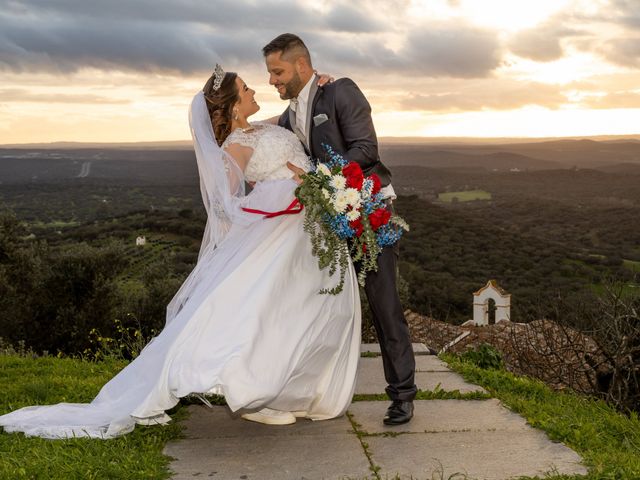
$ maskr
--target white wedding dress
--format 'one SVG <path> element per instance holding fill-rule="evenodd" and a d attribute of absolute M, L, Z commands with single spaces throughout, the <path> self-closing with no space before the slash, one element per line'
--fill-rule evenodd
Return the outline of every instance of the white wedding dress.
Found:
<path fill-rule="evenodd" d="M 272 125 L 258 125 L 251 131 L 235 130 L 224 143 L 239 143 L 254 150 L 244 173 L 247 180 L 258 182 L 250 194 L 244 195 L 244 177 L 233 161 L 216 146 L 202 94 L 197 94 L 192 104 L 190 118 L 208 221 L 197 265 L 167 308 L 167 326 L 143 350 L 141 354 L 105 385 L 91 403 L 26 407 L 0 417 L 0 425 L 8 432 L 20 431 L 28 435 L 49 438 L 83 437 L 110 438 L 130 432 L 136 424 L 164 424 L 171 419 L 164 413 L 189 393 L 215 393 L 224 395 L 233 412 L 265 408 L 286 411 L 303 411 L 313 421 L 341 416 L 350 403 L 354 391 L 360 340 L 360 306 L 356 276 L 351 265 L 348 271 L 344 289 L 340 295 L 319 294 L 320 289 L 334 286 L 338 279 L 319 269 L 308 236 L 303 230 L 303 213 L 282 215 L 272 218 L 246 212 L 243 207 L 272 212 L 286 209 L 294 198 L 295 185 L 286 161 L 308 169 L 309 163 L 296 136 L 287 130 Z"/>

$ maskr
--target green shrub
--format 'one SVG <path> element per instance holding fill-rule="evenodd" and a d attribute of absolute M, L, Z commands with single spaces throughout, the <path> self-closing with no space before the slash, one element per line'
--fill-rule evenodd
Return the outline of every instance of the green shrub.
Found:
<path fill-rule="evenodd" d="M 460 359 L 484 369 L 501 369 L 505 366 L 500 352 L 492 346 L 488 344 L 482 344 L 474 350 L 468 350 L 460 355 Z"/>

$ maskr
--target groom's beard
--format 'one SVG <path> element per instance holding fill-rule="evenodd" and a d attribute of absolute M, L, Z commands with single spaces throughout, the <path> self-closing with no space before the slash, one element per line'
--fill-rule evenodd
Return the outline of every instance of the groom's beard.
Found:
<path fill-rule="evenodd" d="M 280 98 L 283 100 L 288 100 L 297 97 L 300 92 L 304 86 L 300 77 L 295 71 L 294 76 L 288 83 L 284 84 L 285 89 L 284 93 L 280 94 Z"/>

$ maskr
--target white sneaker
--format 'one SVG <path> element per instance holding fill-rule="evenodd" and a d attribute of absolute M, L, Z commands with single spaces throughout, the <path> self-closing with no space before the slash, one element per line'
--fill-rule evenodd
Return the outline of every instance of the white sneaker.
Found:
<path fill-rule="evenodd" d="M 264 408 L 259 411 L 240 415 L 243 419 L 259 423 L 270 425 L 288 425 L 296 422 L 296 418 L 291 412 L 280 411 L 267 408 Z"/>

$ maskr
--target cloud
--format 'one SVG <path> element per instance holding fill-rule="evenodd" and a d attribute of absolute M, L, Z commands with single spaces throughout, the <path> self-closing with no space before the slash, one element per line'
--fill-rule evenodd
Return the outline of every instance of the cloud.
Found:
<path fill-rule="evenodd" d="M 534 82 L 524 82 L 491 80 L 477 83 L 471 86 L 459 86 L 453 85 L 451 91 L 443 92 L 413 94 L 400 101 L 400 107 L 404 110 L 411 110 L 441 112 L 499 110 L 508 110 L 520 108 L 529 105 L 536 105 L 554 109 L 567 102 L 567 98 L 559 91 L 558 87 Z"/>
<path fill-rule="evenodd" d="M 628 27 L 631 29 L 640 30 L 640 11 L 636 0 L 610 0 L 610 7 L 613 12 L 615 23 L 619 23 Z"/>
<path fill-rule="evenodd" d="M 619 38 L 610 40 L 605 42 L 598 48 L 598 52 L 607 60 L 613 63 L 625 67 L 636 68 L 640 67 L 640 36 L 636 37 L 630 38 Z"/>
<path fill-rule="evenodd" d="M 561 42 L 564 37 L 574 35 L 579 33 L 574 30 L 565 27 L 561 24 L 554 22 L 550 22 L 545 24 L 531 29 L 520 31 L 513 36 L 508 43 L 509 49 L 518 56 L 541 62 L 546 62 L 556 60 L 562 57 L 564 53 Z"/>
<path fill-rule="evenodd" d="M 539 35 L 532 32 L 522 32 L 517 35 L 512 46 L 514 53 L 536 60 L 546 61 L 545 55 L 552 59 L 554 53 L 558 55 L 558 48 L 571 46 L 571 50 L 598 54 L 609 62 L 628 67 L 638 67 L 640 52 L 638 44 L 640 40 L 640 11 L 637 0 L 601 0 L 597 1 L 575 0 L 573 4 L 559 12 L 544 25 Z M 516 38 L 522 42 L 515 42 Z M 517 51 L 519 46 L 522 51 Z M 556 46 L 555 37 L 558 41 Z"/>
<path fill-rule="evenodd" d="M 8 2 L 0 12 L 0 71 L 72 73 L 85 68 L 128 71 L 145 73 L 200 74 L 207 72 L 216 61 L 228 67 L 245 70 L 262 64 L 261 47 L 278 34 L 299 26 L 298 34 L 307 42 L 314 55 L 332 68 L 357 68 L 370 73 L 393 70 L 413 75 L 474 77 L 485 76 L 500 64 L 501 51 L 496 33 L 456 23 L 426 28 L 415 24 L 405 32 L 386 32 L 388 28 L 404 20 L 402 9 L 395 12 L 396 18 L 388 22 L 388 7 L 372 10 L 373 4 L 366 0 L 350 5 L 340 0 L 321 11 L 300 4 L 272 1 L 242 3 L 231 0 L 177 2 L 142 0 L 134 2 L 119 0 L 107 2 L 26 0 Z M 388 33 L 396 37 L 394 49 L 388 46 Z"/>
<path fill-rule="evenodd" d="M 373 75 L 379 77 L 398 73 L 411 76 L 469 78 L 486 77 L 502 63 L 502 49 L 495 33 L 471 26 L 449 23 L 431 27 L 427 29 L 421 26 L 415 27 L 407 32 L 402 43 L 393 49 L 380 36 L 363 36 L 344 38 L 337 38 L 334 34 L 326 32 L 313 32 L 306 35 L 305 40 L 309 46 L 314 60 L 314 64 L 327 66 L 334 71 L 352 72 L 356 69 L 360 75 Z"/>
<path fill-rule="evenodd" d="M 640 108 L 640 93 L 629 91 L 624 92 L 617 92 L 599 96 L 590 96 L 585 98 L 581 103 L 589 108 L 600 109 L 617 109 Z"/>
<path fill-rule="evenodd" d="M 328 14 L 325 19 L 327 27 L 334 31 L 340 31 L 364 33 L 380 32 L 385 30 L 383 23 L 372 16 L 367 14 L 365 10 L 347 4 L 334 6 Z"/>
<path fill-rule="evenodd" d="M 226 29 L 250 29 L 260 25 L 268 25 L 273 29 L 286 31 L 293 25 L 317 24 L 319 17 L 314 11 L 292 2 L 283 2 L 275 0 L 247 1 L 243 2 L 234 0 L 192 0 L 180 2 L 169 0 L 111 0 L 107 2 L 79 0 L 23 0 L 17 1 L 7 1 L 1 10 L 7 13 L 32 18 L 72 18 L 81 21 L 85 19 L 101 19 L 104 23 L 112 25 L 116 22 L 145 22 L 158 25 L 159 29 L 170 26 L 170 24 L 191 23 L 199 24 L 213 28 L 220 27 Z"/>
<path fill-rule="evenodd" d="M 565 87 L 566 90 L 574 90 L 595 93 L 613 91 L 631 91 L 639 89 L 638 74 L 632 70 L 620 72 L 620 71 L 597 75 L 592 76 L 588 78 L 569 83 Z"/>
<path fill-rule="evenodd" d="M 128 100 L 112 98 L 97 95 L 83 94 L 44 93 L 35 93 L 30 90 L 15 88 L 0 89 L 0 102 L 5 103 L 9 103 L 13 102 L 20 103 L 39 103 L 43 105 L 55 103 L 92 104 L 127 104 L 132 103 Z"/>
<path fill-rule="evenodd" d="M 502 63 L 502 50 L 496 33 L 469 26 L 453 24 L 427 28 L 418 27 L 408 35 L 406 48 L 401 52 L 406 58 L 406 67 L 422 75 L 437 77 L 446 76 L 462 78 L 485 77 Z"/>
<path fill-rule="evenodd" d="M 325 32 L 305 34 L 305 41 L 310 49 L 313 58 L 314 66 L 322 65 L 322 68 L 329 68 L 333 71 L 350 71 L 357 70 L 361 72 L 374 73 L 388 72 L 397 69 L 406 70 L 406 63 L 399 54 L 390 49 L 376 37 L 337 38 L 333 34 Z"/>
<path fill-rule="evenodd" d="M 608 24 L 633 30 L 640 28 L 640 12 L 638 8 L 637 0 L 574 0 L 574 4 L 564 10 L 558 15 L 575 24 Z"/>
<path fill-rule="evenodd" d="M 145 72 L 193 73 L 208 70 L 213 63 L 223 60 L 226 66 L 262 63 L 261 48 L 274 37 L 299 25 L 310 31 L 331 29 L 349 32 L 374 31 L 382 26 L 377 21 L 352 7 L 338 5 L 327 14 L 322 15 L 294 3 L 268 1 L 243 3 L 229 0 L 177 2 L 142 0 L 134 2 L 115 0 L 108 2 L 89 2 L 81 0 L 63 0 L 55 2 L 31 0 L 19 2 L 8 2 L 0 12 L 0 68 L 16 72 L 27 71 L 73 72 L 87 66 L 107 70 L 118 69 Z"/>
<path fill-rule="evenodd" d="M 138 21 L 106 22 L 97 18 L 87 18 L 81 23 L 70 17 L 26 19 L 1 16 L 0 24 L 0 64 L 14 71 L 46 71 L 73 72 L 85 66 L 108 70 L 113 69 L 135 70 L 143 72 L 156 71 L 194 71 L 211 64 L 217 53 L 213 47 L 225 46 L 222 41 L 217 41 L 215 34 L 189 29 L 183 23 L 164 30 L 157 25 Z"/>

